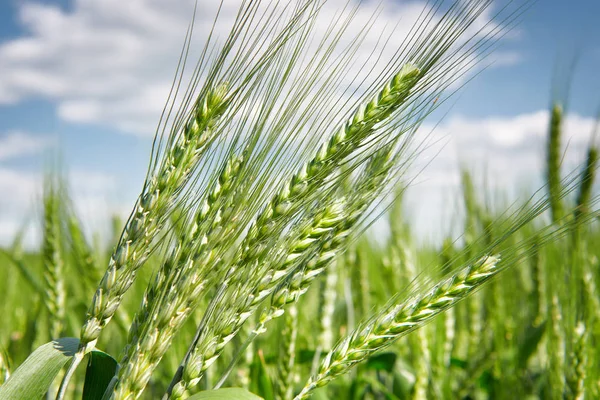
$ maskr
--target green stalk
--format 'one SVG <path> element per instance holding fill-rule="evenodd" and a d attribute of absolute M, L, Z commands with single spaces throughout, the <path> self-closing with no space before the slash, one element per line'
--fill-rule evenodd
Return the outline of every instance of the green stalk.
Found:
<path fill-rule="evenodd" d="M 547 148 L 547 172 L 548 192 L 550 203 L 550 208 L 553 222 L 555 223 L 561 219 L 564 215 L 564 206 L 560 194 L 562 190 L 561 185 L 561 175 L 560 171 L 561 161 L 561 137 L 563 114 L 563 109 L 560 105 L 556 104 L 552 107 Z"/>

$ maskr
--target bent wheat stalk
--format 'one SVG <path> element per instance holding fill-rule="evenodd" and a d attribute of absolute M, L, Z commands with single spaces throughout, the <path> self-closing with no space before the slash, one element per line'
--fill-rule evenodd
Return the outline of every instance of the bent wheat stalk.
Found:
<path fill-rule="evenodd" d="M 314 390 L 327 384 L 336 377 L 349 371 L 353 366 L 369 357 L 373 353 L 389 345 L 395 340 L 422 325 L 467 296 L 484 283 L 499 272 L 497 265 L 500 256 L 487 256 L 436 286 L 428 293 L 403 304 L 398 304 L 384 310 L 368 321 L 358 326 L 354 332 L 338 343 L 322 362 L 317 375 L 310 378 L 301 391 L 294 399 L 301 400 L 309 398 Z"/>

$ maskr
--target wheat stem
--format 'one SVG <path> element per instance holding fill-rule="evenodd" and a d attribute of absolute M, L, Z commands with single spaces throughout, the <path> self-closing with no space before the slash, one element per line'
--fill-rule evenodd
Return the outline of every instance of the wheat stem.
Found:
<path fill-rule="evenodd" d="M 565 336 L 563 329 L 563 317 L 560 303 L 557 295 L 552 293 L 549 306 L 548 315 L 550 320 L 549 329 L 548 351 L 549 357 L 549 377 L 553 395 L 555 399 L 563 399 L 566 385 L 565 374 L 565 353 L 566 349 Z"/>
<path fill-rule="evenodd" d="M 561 176 L 560 172 L 561 160 L 561 137 L 563 114 L 563 109 L 560 105 L 556 104 L 552 107 L 547 152 L 547 176 L 549 196 L 553 223 L 559 221 L 564 214 L 564 208 L 560 194 L 561 192 Z"/>
<path fill-rule="evenodd" d="M 285 400 L 292 397 L 293 386 L 295 371 L 296 342 L 298 334 L 298 308 L 294 305 L 289 308 L 285 319 L 284 328 L 281 334 L 281 339 L 279 357 L 277 368 L 277 374 L 278 378 L 276 388 L 276 400 Z"/>
<path fill-rule="evenodd" d="M 569 397 L 575 400 L 583 400 L 585 397 L 585 383 L 586 379 L 587 357 L 586 350 L 587 333 L 585 323 L 581 321 L 578 322 L 573 331 L 573 337 L 572 344 L 573 348 L 571 356 L 571 363 L 569 385 L 570 392 Z"/>

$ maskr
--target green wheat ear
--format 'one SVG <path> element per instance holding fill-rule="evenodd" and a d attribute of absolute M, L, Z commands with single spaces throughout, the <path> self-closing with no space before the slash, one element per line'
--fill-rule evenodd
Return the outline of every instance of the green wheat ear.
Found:
<path fill-rule="evenodd" d="M 84 325 L 81 332 L 81 348 L 85 349 L 94 345 L 105 325 L 110 321 L 121 302 L 123 296 L 133 283 L 138 269 L 143 265 L 150 253 L 152 241 L 159 233 L 167 215 L 175 203 L 175 197 L 186 184 L 208 143 L 214 135 L 213 127 L 223 113 L 227 104 L 226 93 L 226 85 L 208 91 L 197 103 L 184 129 L 167 151 L 160 166 L 147 182 L 137 204 L 134 212 L 126 224 L 120 240 L 111 257 L 108 268 L 95 294 Z"/>
<path fill-rule="evenodd" d="M 581 214 L 590 213 L 590 206 L 592 198 L 592 191 L 598 166 L 598 149 L 592 144 L 588 150 L 586 164 L 581 174 L 579 191 L 576 204 L 575 219 L 579 221 Z"/>
<path fill-rule="evenodd" d="M 349 119 L 324 142 L 310 161 L 302 165 L 296 174 L 282 186 L 266 205 L 255 220 L 241 244 L 237 261 L 230 268 L 221 287 L 242 285 L 246 276 L 239 272 L 245 265 L 256 265 L 262 267 L 263 260 L 269 249 L 268 238 L 277 238 L 286 226 L 286 222 L 293 218 L 302 206 L 329 180 L 334 179 L 341 163 L 357 150 L 364 141 L 375 135 L 377 126 L 391 116 L 403 105 L 421 76 L 420 68 L 406 63 L 376 95 L 358 107 L 353 116 Z M 214 337 L 206 339 L 205 343 L 193 344 L 195 349 L 184 363 L 191 366 L 182 369 L 182 380 L 173 384 L 171 398 L 176 399 L 181 397 L 201 378 L 203 373 L 219 355 L 224 347 L 238 332 L 245 320 L 291 271 L 299 257 L 307 251 L 313 242 L 319 242 L 319 236 L 326 235 L 339 217 L 326 216 L 323 221 L 327 226 L 316 226 L 314 232 L 309 232 L 289 249 L 287 259 L 260 278 L 262 287 L 258 287 L 255 292 L 247 293 L 253 298 L 250 302 L 239 298 L 231 302 L 242 306 L 223 327 L 223 332 L 216 332 Z M 336 252 L 328 251 L 322 253 L 305 272 L 300 273 L 297 278 L 298 286 L 289 292 L 274 295 L 279 303 L 270 312 L 260 317 L 262 326 L 275 316 L 281 315 L 283 305 L 294 301 L 305 292 L 316 275 L 322 271 Z M 368 197 L 360 212 L 352 210 L 355 214 L 346 217 L 349 221 L 357 219 L 372 199 Z M 351 224 L 340 232 L 346 234 L 350 230 Z"/>
<path fill-rule="evenodd" d="M 276 394 L 275 398 L 278 400 L 285 400 L 290 399 L 293 395 L 294 382 L 297 367 L 295 363 L 296 359 L 296 344 L 299 330 L 298 321 L 298 310 L 295 305 L 290 307 L 284 321 L 284 325 L 281 336 L 279 355 L 277 366 L 277 373 L 278 381 L 276 387 Z"/>
<path fill-rule="evenodd" d="M 226 214 L 235 196 L 231 196 L 233 179 L 237 174 L 242 164 L 242 157 L 233 154 L 222 169 L 218 179 L 214 183 L 200 207 L 193 216 L 191 226 L 187 226 L 189 233 L 174 250 L 170 252 L 146 290 L 141 306 L 136 315 L 129 332 L 128 341 L 120 361 L 123 366 L 119 372 L 119 380 L 115 388 L 115 399 L 138 397 L 145 387 L 155 369 L 169 347 L 175 335 L 201 300 L 203 292 L 211 283 L 210 270 L 200 268 L 196 264 L 198 260 L 205 261 L 211 257 L 211 246 L 220 241 L 220 236 L 227 228 L 222 225 L 230 221 Z M 212 221 L 207 232 L 201 229 L 201 225 L 206 225 L 208 221 Z M 208 215 L 219 216 L 215 219 L 208 219 Z M 177 286 L 177 291 L 170 290 Z"/>
<path fill-rule="evenodd" d="M 338 376 L 347 372 L 356 364 L 363 361 L 376 351 L 390 345 L 393 341 L 424 324 L 443 311 L 451 307 L 459 301 L 467 296 L 484 283 L 499 272 L 497 265 L 500 256 L 486 256 L 474 264 L 465 268 L 447 280 L 437 285 L 429 292 L 406 303 L 394 304 L 378 313 L 370 320 L 360 325 L 349 335 L 342 339 L 324 359 L 316 375 L 311 378 L 294 400 L 301 400 L 309 398 L 314 390 L 327 384 Z"/>
<path fill-rule="evenodd" d="M 561 105 L 555 104 L 552 108 L 549 128 L 549 132 L 547 148 L 547 176 L 549 197 L 553 222 L 559 221 L 564 215 L 564 208 L 563 201 L 560 196 L 561 190 L 561 157 L 562 153 L 561 146 L 561 137 L 563 118 L 563 109 Z"/>
<path fill-rule="evenodd" d="M 49 176 L 45 182 L 45 190 L 43 202 L 44 206 L 44 213 L 43 236 L 42 253 L 44 269 L 44 275 L 46 294 L 46 306 L 48 310 L 50 323 L 49 334 L 52 339 L 60 338 L 65 320 L 65 308 L 66 296 L 64 282 L 64 265 L 63 252 L 61 240 L 62 235 L 61 222 L 62 224 L 61 209 L 62 201 L 60 187 L 57 178 Z"/>

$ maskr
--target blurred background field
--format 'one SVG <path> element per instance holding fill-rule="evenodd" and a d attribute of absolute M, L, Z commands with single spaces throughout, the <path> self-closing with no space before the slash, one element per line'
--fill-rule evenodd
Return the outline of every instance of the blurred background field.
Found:
<path fill-rule="evenodd" d="M 527 224 L 494 250 L 518 248 L 514 265 L 464 301 L 314 394 L 316 399 L 600 399 L 600 233 L 598 203 L 596 110 L 600 99 L 600 82 L 592 72 L 600 63 L 600 50 L 595 42 L 570 55 L 558 38 L 564 30 L 572 33 L 568 40 L 581 42 L 599 32 L 589 27 L 589 17 L 599 10 L 597 2 L 582 2 L 580 9 L 565 11 L 565 5 L 551 0 L 503 40 L 497 58 L 491 57 L 491 68 L 466 85 L 446 115 L 436 115 L 420 128 L 431 144 L 417 161 L 408 191 L 389 194 L 394 199 L 378 221 L 336 261 L 335 266 L 317 280 L 295 308 L 247 348 L 229 378 L 227 386 L 242 386 L 268 400 L 291 398 L 318 366 L 318 360 L 342 337 L 396 294 L 408 297 L 414 287 L 433 284 L 500 239 L 520 215 L 512 214 L 538 189 L 533 199 L 549 199 L 552 207 L 536 220 Z M 181 39 L 181 31 L 167 26 L 153 53 L 141 52 L 131 64 L 125 54 L 131 49 L 142 49 L 155 32 L 150 19 L 163 11 L 176 22 L 189 16 L 176 6 L 171 10 L 162 3 L 136 5 L 131 11 L 142 27 L 125 26 L 101 5 L 93 12 L 79 3 L 67 4 L 46 2 L 0 6 L 5 23 L 0 31 L 0 68 L 13 73 L 0 76 L 0 311 L 0 385 L 39 346 L 59 336 L 78 336 L 94 291 L 104 272 L 140 185 L 151 144 L 151 135 L 172 65 L 165 63 L 139 73 L 149 92 L 141 94 L 131 89 L 140 83 L 134 72 L 166 53 Z M 151 256 L 97 346 L 118 358 L 145 289 L 161 261 L 161 253 Z M 146 389 L 143 398 L 160 398 L 172 377 L 203 315 L 198 311 L 177 336 Z M 118 35 L 109 41 L 110 53 L 103 53 L 103 43 L 88 39 L 96 52 L 80 59 L 54 56 L 82 52 L 81 44 L 52 36 L 78 26 L 84 38 L 106 30 L 114 23 L 132 40 L 121 47 Z M 228 362 L 250 333 L 250 327 L 229 346 L 201 382 L 204 388 L 212 387 L 227 368 Z M 46 87 L 17 79 L 22 71 L 55 83 Z M 81 397 L 84 370 L 78 370 L 69 394 L 74 398 Z M 76 71 L 94 68 L 99 80 L 93 86 Z M 544 228 L 561 230 L 561 238 L 546 243 Z M 122 64 L 106 66 L 97 61 L 120 53 Z M 86 27 L 71 22 L 88 18 L 95 22 Z M 571 187 L 568 197 L 560 198 L 566 181 Z"/>

